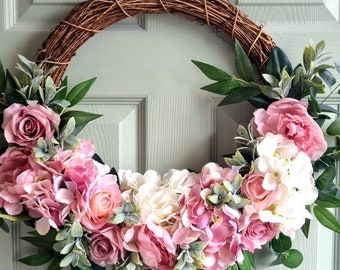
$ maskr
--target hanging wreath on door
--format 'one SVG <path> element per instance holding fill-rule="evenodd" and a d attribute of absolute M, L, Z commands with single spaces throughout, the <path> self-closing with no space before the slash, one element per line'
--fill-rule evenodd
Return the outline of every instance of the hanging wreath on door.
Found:
<path fill-rule="evenodd" d="M 91 0 L 78 5 L 51 33 L 42 45 L 36 63 L 21 56 L 17 68 L 25 74 L 25 81 L 20 81 L 0 67 L 1 106 L 3 115 L 2 126 L 6 147 L 0 158 L 0 224 L 3 229 L 8 229 L 4 220 L 26 221 L 37 229 L 23 239 L 39 247 L 39 253 L 19 260 L 29 265 L 38 265 L 50 262 L 48 269 L 58 269 L 70 265 L 74 268 L 87 269 L 103 269 L 106 265 L 117 269 L 250 269 L 255 266 L 254 252 L 269 243 L 278 257 L 277 261 L 291 268 L 299 267 L 303 257 L 299 251 L 291 248 L 291 240 L 299 228 L 307 236 L 312 213 L 323 225 L 340 233 L 340 223 L 326 208 L 340 206 L 339 192 L 334 180 L 336 172 L 335 163 L 339 156 L 339 142 L 330 148 L 320 127 L 328 119 L 330 113 L 335 113 L 335 118 L 327 122 L 326 135 L 338 138 L 340 131 L 337 111 L 317 100 L 316 95 L 335 85 L 335 79 L 329 70 L 334 67 L 325 63 L 324 41 L 304 48 L 302 64 L 293 69 L 289 60 L 282 50 L 274 45 L 272 38 L 230 3 L 220 0 L 193 0 L 189 1 L 163 0 Z M 197 61 L 192 61 L 213 83 L 201 88 L 224 96 L 221 106 L 247 100 L 258 107 L 248 127 L 239 126 L 236 141 L 239 146 L 233 154 L 225 157 L 225 167 L 212 163 L 205 164 L 199 173 L 172 169 L 162 177 L 151 169 L 143 174 L 111 169 L 95 155 L 94 147 L 91 142 L 77 137 L 80 130 L 100 115 L 69 109 L 84 98 L 93 83 L 93 79 L 81 83 L 70 89 L 62 78 L 67 67 L 79 47 L 93 35 L 120 20 L 141 13 L 185 13 L 229 33 L 235 40 L 236 68 L 238 75 L 232 75 L 211 65 Z M 252 62 L 262 74 L 263 82 L 256 82 Z M 320 171 L 320 177 L 314 178 L 315 169 Z"/>

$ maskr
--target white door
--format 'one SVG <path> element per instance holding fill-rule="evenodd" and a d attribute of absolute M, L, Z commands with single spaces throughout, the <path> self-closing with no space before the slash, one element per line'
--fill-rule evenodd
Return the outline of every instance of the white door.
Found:
<path fill-rule="evenodd" d="M 233 59 L 234 55 L 232 46 L 207 27 L 179 15 L 161 14 L 163 15 L 141 15 L 128 19 L 113 26 L 98 34 L 81 47 L 68 69 L 67 74 L 71 85 L 95 76 L 98 78 L 88 97 L 81 105 L 81 109 L 104 114 L 104 116 L 87 127 L 81 136 L 92 139 L 95 143 L 97 151 L 108 164 L 123 169 L 130 169 L 141 172 L 150 168 L 162 173 L 171 168 L 191 168 L 197 170 L 208 161 L 221 160 L 220 155 L 232 151 L 234 146 L 232 141 L 237 123 L 246 123 L 252 110 L 236 106 L 216 109 L 218 98 L 198 89 L 208 82 L 192 63 L 191 59 L 203 61 L 233 72 L 234 68 Z M 334 57 L 340 59 L 339 1 L 326 1 L 318 0 L 302 1 L 240 0 L 237 5 L 256 22 L 265 24 L 265 29 L 279 46 L 286 51 L 294 64 L 300 63 L 302 50 L 312 37 L 316 42 L 324 38 L 327 42 L 327 48 L 334 53 Z M 64 18 L 74 5 L 83 1 L 75 0 L 0 0 L 0 56 L 5 67 L 12 68 L 17 61 L 16 54 L 20 53 L 32 59 L 51 28 Z M 305 255 L 305 260 L 300 270 L 336 270 L 340 267 L 336 261 L 337 241 L 332 234 L 313 224 L 310 238 L 307 242 L 298 234 L 295 244 Z M 12 226 L 11 234 L 0 233 L 0 270 L 23 269 L 34 269 L 15 262 L 18 258 L 28 255 L 32 251 L 31 247 L 19 241 L 19 236 L 24 234 L 25 227 Z M 261 255 L 258 262 L 265 262 L 269 256 Z M 260 265 L 258 269 L 284 269 L 280 267 L 268 268 Z"/>

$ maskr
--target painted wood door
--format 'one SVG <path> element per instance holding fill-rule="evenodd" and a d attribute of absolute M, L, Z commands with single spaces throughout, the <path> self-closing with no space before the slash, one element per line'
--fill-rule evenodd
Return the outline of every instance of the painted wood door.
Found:
<path fill-rule="evenodd" d="M 104 116 L 88 126 L 81 136 L 92 139 L 95 143 L 97 151 L 107 163 L 118 168 L 143 172 L 147 169 L 154 169 L 161 173 L 171 168 L 191 168 L 197 170 L 208 161 L 217 161 L 222 163 L 220 156 L 233 150 L 233 138 L 237 124 L 247 122 L 252 111 L 250 107 L 236 106 L 217 108 L 219 98 L 198 89 L 208 82 L 192 64 L 191 59 L 207 62 L 234 73 L 234 52 L 229 38 L 183 16 L 163 14 L 161 15 L 140 15 L 123 21 L 98 34 L 81 47 L 67 71 L 70 85 L 92 77 L 98 78 L 88 97 L 80 106 L 81 109 L 103 114 Z M 311 37 L 316 41 L 326 39 L 328 48 L 336 59 L 340 57 L 339 1 L 325 0 L 281 0 L 240 0 L 237 4 L 254 22 L 265 24 L 265 31 L 271 34 L 275 42 L 286 51 L 295 64 L 301 61 L 301 52 Z M 16 55 L 20 53 L 34 60 L 34 54 L 53 26 L 57 25 L 79 0 L 0 0 L 0 56 L 4 65 L 12 70 L 17 60 Z M 299 234 L 294 244 L 305 254 L 305 263 L 298 269 L 305 270 L 338 270 L 340 266 L 336 256 L 339 245 L 337 238 L 332 234 L 313 224 L 310 238 L 308 242 Z M 0 270 L 32 269 L 16 262 L 17 259 L 33 252 L 31 247 L 20 241 L 19 236 L 25 233 L 26 228 L 13 225 L 10 234 L 0 233 Z M 271 259 L 265 251 L 257 260 L 264 264 Z M 260 265 L 258 269 L 284 269 L 280 266 L 268 268 Z M 332 102 L 337 106 L 339 100 L 333 98 Z"/>

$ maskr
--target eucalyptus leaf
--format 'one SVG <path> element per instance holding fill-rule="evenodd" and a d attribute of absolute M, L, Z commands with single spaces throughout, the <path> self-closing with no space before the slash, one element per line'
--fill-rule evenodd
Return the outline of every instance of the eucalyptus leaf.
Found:
<path fill-rule="evenodd" d="M 199 61 L 193 60 L 192 61 L 203 73 L 205 75 L 210 79 L 216 81 L 221 81 L 229 79 L 232 77 L 231 75 L 224 71 L 211 65 Z"/>
<path fill-rule="evenodd" d="M 76 254 L 75 255 L 72 251 L 71 253 L 67 254 L 61 261 L 59 265 L 61 267 L 66 267 L 71 264 L 72 260 L 73 262 L 74 257 Z"/>
<path fill-rule="evenodd" d="M 254 74 L 254 70 L 251 62 L 249 58 L 239 42 L 235 39 L 235 64 L 237 72 L 242 79 L 248 82 L 254 82 L 255 80 Z"/>
<path fill-rule="evenodd" d="M 328 228 L 335 232 L 340 233 L 340 224 L 338 220 L 336 218 L 333 213 L 332 213 L 326 208 L 319 206 L 315 206 L 313 209 L 314 214 L 315 216 L 321 224 L 327 228 Z"/>
<path fill-rule="evenodd" d="M 72 223 L 71 230 L 71 236 L 74 237 L 82 237 L 83 235 L 83 228 L 81 224 L 77 221 L 76 220 Z"/>
<path fill-rule="evenodd" d="M 97 78 L 93 78 L 86 81 L 80 83 L 73 87 L 66 97 L 66 100 L 70 102 L 71 105 L 69 106 L 73 106 L 80 102 L 86 95 L 89 90 L 95 81 L 96 79 Z"/>
<path fill-rule="evenodd" d="M 64 255 L 69 254 L 72 250 L 74 246 L 74 242 L 70 242 L 72 243 L 69 243 L 63 246 L 63 247 L 60 252 L 60 254 Z"/>

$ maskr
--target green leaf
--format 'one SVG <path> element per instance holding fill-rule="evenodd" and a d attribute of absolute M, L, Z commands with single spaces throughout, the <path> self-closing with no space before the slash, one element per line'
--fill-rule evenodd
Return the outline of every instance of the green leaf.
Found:
<path fill-rule="evenodd" d="M 333 167 L 327 167 L 322 173 L 316 180 L 316 187 L 320 190 L 326 190 L 333 181 L 336 175 L 336 169 Z"/>
<path fill-rule="evenodd" d="M 296 268 L 301 264 L 303 260 L 303 256 L 301 252 L 295 249 L 290 249 L 281 256 L 281 260 L 282 264 L 289 268 Z"/>
<path fill-rule="evenodd" d="M 61 256 L 57 254 L 56 253 L 49 265 L 47 269 L 48 270 L 57 270 L 62 269 L 59 266 L 60 261 L 62 260 L 62 256 Z"/>
<path fill-rule="evenodd" d="M 33 218 L 28 215 L 23 214 L 17 215 L 9 215 L 0 213 L 0 218 L 7 220 L 16 222 L 20 222 L 30 220 Z"/>
<path fill-rule="evenodd" d="M 316 54 L 319 55 L 320 55 L 320 54 L 324 49 L 326 44 L 324 40 L 322 40 L 318 42 L 315 49 L 316 50 Z"/>
<path fill-rule="evenodd" d="M 43 241 L 43 240 L 36 237 L 21 237 L 20 239 L 25 241 L 37 247 L 48 250 L 53 250 L 51 242 L 47 241 Z"/>
<path fill-rule="evenodd" d="M 236 39 L 235 41 L 235 63 L 236 69 L 240 77 L 244 80 L 248 82 L 253 82 L 255 81 L 254 74 L 254 70 L 251 62 L 246 53 L 240 44 Z"/>
<path fill-rule="evenodd" d="M 73 106 L 80 102 L 86 95 L 89 90 L 93 84 L 95 82 L 96 78 L 93 78 L 86 81 L 80 83 L 73 87 L 71 91 L 68 94 L 66 98 L 70 103 L 71 105 L 69 106 Z"/>
<path fill-rule="evenodd" d="M 322 70 L 333 69 L 334 69 L 334 66 L 327 64 L 323 64 L 319 65 L 314 68 L 314 72 L 317 73 Z"/>
<path fill-rule="evenodd" d="M 302 231 L 305 237 L 308 238 L 309 234 L 310 224 L 310 219 L 305 219 L 305 222 L 301 228 Z"/>
<path fill-rule="evenodd" d="M 331 136 L 339 136 L 340 134 L 340 118 L 337 117 L 328 127 L 326 131 L 327 134 Z"/>
<path fill-rule="evenodd" d="M 308 112 L 311 116 L 316 117 L 321 111 L 321 109 L 317 101 L 313 95 L 310 95 L 308 98 Z"/>
<path fill-rule="evenodd" d="M 14 103 L 19 103 L 23 104 L 24 103 L 24 99 L 23 97 L 17 90 L 20 88 L 16 81 L 15 76 L 14 78 L 8 70 L 7 69 L 6 76 L 5 93 L 5 97 L 7 101 L 8 105 L 10 105 Z"/>
<path fill-rule="evenodd" d="M 280 232 L 279 238 L 275 238 L 271 240 L 271 245 L 274 251 L 278 253 L 282 253 L 287 251 L 292 247 L 292 243 L 290 238 L 287 236 L 281 233 Z"/>
<path fill-rule="evenodd" d="M 5 219 L 0 218 L 0 227 L 4 232 L 9 233 L 9 228 L 8 224 L 3 220 Z"/>
<path fill-rule="evenodd" d="M 239 87 L 232 90 L 228 93 L 219 105 L 219 106 L 231 104 L 238 103 L 245 101 L 252 97 L 259 95 L 261 92 L 259 88 L 253 87 L 245 86 L 247 87 Z"/>
<path fill-rule="evenodd" d="M 243 263 L 239 265 L 240 270 L 251 270 L 253 266 L 254 269 L 255 267 L 255 258 L 254 254 L 248 251 L 243 251 L 244 259 Z"/>
<path fill-rule="evenodd" d="M 327 228 L 328 228 L 335 232 L 340 233 L 340 226 L 339 222 L 336 218 L 333 213 L 332 213 L 326 208 L 319 206 L 315 206 L 313 209 L 314 214 L 315 216 L 321 224 Z"/>
<path fill-rule="evenodd" d="M 292 66 L 287 56 L 282 49 L 276 46 L 277 47 L 274 47 L 269 57 L 266 67 L 265 72 L 274 76 L 279 80 L 281 72 L 285 67 L 288 74 L 292 75 L 293 71 Z"/>
<path fill-rule="evenodd" d="M 330 71 L 326 70 L 320 70 L 318 73 L 320 76 L 324 81 L 327 85 L 329 87 L 333 86 L 336 82 L 336 80 L 334 76 Z"/>
<path fill-rule="evenodd" d="M 317 200 L 315 202 L 316 205 L 327 208 L 336 208 L 340 207 L 340 198 L 337 197 L 331 194 L 327 193 L 323 191 L 319 191 Z"/>
<path fill-rule="evenodd" d="M 239 268 L 237 264 L 236 263 L 233 265 L 228 267 L 226 270 L 239 270 Z"/>
<path fill-rule="evenodd" d="M 6 83 L 6 76 L 1 60 L 0 63 L 0 93 L 3 93 L 5 89 Z"/>
<path fill-rule="evenodd" d="M 204 90 L 217 94 L 224 95 L 228 94 L 231 90 L 241 86 L 241 84 L 239 81 L 231 79 L 227 80 L 221 81 L 219 81 L 209 85 L 203 87 L 200 89 Z"/>
<path fill-rule="evenodd" d="M 231 75 L 224 71 L 211 65 L 201 62 L 193 60 L 192 59 L 193 64 L 195 64 L 209 79 L 217 81 L 221 81 L 229 79 L 232 77 Z"/>
<path fill-rule="evenodd" d="M 19 259 L 20 262 L 30 266 L 37 266 L 45 264 L 50 261 L 53 257 L 53 252 L 52 252 L 48 250 L 40 250 L 39 253 L 25 257 L 21 259 Z"/>
<path fill-rule="evenodd" d="M 316 55 L 315 49 L 311 46 L 306 46 L 303 53 L 303 64 L 306 70 L 306 71 L 310 71 L 312 67 L 312 62 L 314 62 Z"/>
<path fill-rule="evenodd" d="M 60 100 L 65 100 L 67 96 L 67 76 L 61 83 L 59 88 L 56 93 L 53 99 L 53 101 Z"/>
<path fill-rule="evenodd" d="M 81 111 L 69 111 L 65 113 L 62 116 L 61 126 L 65 125 L 71 118 L 74 118 L 75 120 L 75 125 L 72 135 L 76 136 L 89 122 L 102 116 L 98 114 Z"/>

